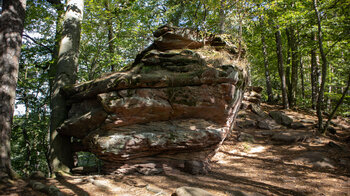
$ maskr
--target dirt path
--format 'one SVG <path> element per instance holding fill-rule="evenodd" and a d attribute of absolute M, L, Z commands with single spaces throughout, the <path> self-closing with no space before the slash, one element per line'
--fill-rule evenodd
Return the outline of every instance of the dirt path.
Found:
<path fill-rule="evenodd" d="M 85 176 L 70 176 L 42 181 L 47 184 L 55 184 L 60 190 L 68 195 L 116 195 L 120 196 L 133 195 L 171 195 L 180 186 L 191 186 L 204 189 L 218 196 L 227 195 L 276 195 L 350 195 L 350 164 L 349 141 L 345 141 L 350 135 L 350 126 L 345 119 L 339 119 L 335 121 L 337 133 L 335 135 L 317 136 L 313 134 L 314 130 L 312 121 L 316 121 L 315 117 L 306 113 L 286 110 L 283 111 L 297 121 L 303 119 L 308 127 L 298 130 L 294 130 L 283 127 L 271 130 L 264 130 L 252 128 L 239 131 L 246 137 L 237 142 L 237 133 L 227 139 L 213 158 L 212 171 L 207 175 L 193 176 L 177 170 L 170 170 L 161 175 L 150 176 L 132 175 L 122 177 L 97 175 Z M 305 134 L 309 136 L 300 141 L 291 143 L 287 145 L 276 145 L 276 141 L 271 138 L 277 132 Z M 265 105 L 264 110 L 272 110 L 270 106 Z M 19 193 L 12 195 L 23 195 Z"/>

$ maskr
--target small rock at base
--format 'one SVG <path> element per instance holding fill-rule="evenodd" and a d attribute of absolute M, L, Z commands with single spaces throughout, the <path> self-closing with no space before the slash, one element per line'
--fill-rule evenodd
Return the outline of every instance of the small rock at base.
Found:
<path fill-rule="evenodd" d="M 257 126 L 259 129 L 271 130 L 272 128 L 272 126 L 268 125 L 270 124 L 264 121 L 258 121 Z"/>
<path fill-rule="evenodd" d="M 292 123 L 291 124 L 291 128 L 294 129 L 298 129 L 305 128 L 305 125 L 303 123 L 299 122 L 294 122 Z"/>
<path fill-rule="evenodd" d="M 172 196 L 214 196 L 214 195 L 202 189 L 194 187 L 189 187 L 185 186 L 183 187 L 177 188 L 175 192 L 175 193 L 172 194 Z"/>
<path fill-rule="evenodd" d="M 202 161 L 198 161 L 188 160 L 184 162 L 184 171 L 193 175 L 203 174 L 207 174 L 210 169 L 208 165 Z"/>
<path fill-rule="evenodd" d="M 30 179 L 46 179 L 45 174 L 43 172 L 39 171 L 37 171 L 33 172 L 30 176 Z"/>

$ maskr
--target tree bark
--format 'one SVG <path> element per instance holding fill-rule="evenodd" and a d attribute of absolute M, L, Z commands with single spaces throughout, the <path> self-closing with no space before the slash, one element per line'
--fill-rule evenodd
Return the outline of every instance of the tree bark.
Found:
<path fill-rule="evenodd" d="M 292 105 L 291 100 L 292 102 L 291 94 L 292 96 L 292 91 L 291 76 L 291 68 L 288 64 L 285 70 L 286 81 L 287 91 L 288 103 L 290 107 Z"/>
<path fill-rule="evenodd" d="M 225 11 L 224 13 L 225 8 L 226 0 L 221 0 L 220 3 L 219 18 L 219 33 L 222 34 L 224 33 L 225 17 Z"/>
<path fill-rule="evenodd" d="M 262 51 L 263 52 L 264 64 L 265 71 L 266 89 L 268 97 L 267 103 L 271 103 L 273 102 L 273 95 L 272 91 L 270 75 L 269 70 L 269 65 L 268 67 L 269 62 L 268 61 L 268 57 L 267 48 L 265 40 L 265 36 L 263 32 L 261 32 Z M 264 18 L 260 17 L 260 25 L 263 30 L 263 19 Z"/>
<path fill-rule="evenodd" d="M 282 101 L 283 106 L 285 109 L 289 108 L 288 100 L 287 96 L 286 83 L 286 79 L 284 69 L 283 61 L 282 44 L 281 35 L 278 24 L 276 27 L 275 37 L 276 39 L 276 49 L 278 61 L 278 69 L 281 82 Z"/>
<path fill-rule="evenodd" d="M 59 1 L 61 0 L 46 0 L 49 2 L 55 7 L 57 14 L 56 22 L 55 43 L 52 54 L 52 62 L 54 62 L 50 67 L 48 75 L 49 75 L 49 83 L 50 91 L 49 89 L 50 97 L 51 100 L 53 96 L 52 97 L 53 90 L 53 85 L 55 80 L 57 67 L 57 63 L 58 59 L 60 42 L 62 34 L 62 29 L 63 23 L 62 25 L 64 14 L 64 5 Z M 50 160 L 51 153 L 51 149 L 52 147 L 50 143 L 51 137 L 49 133 L 47 138 L 48 144 L 48 149 L 45 153 L 45 157 L 48 165 L 49 172 L 49 176 L 53 176 L 53 171 L 52 164 Z M 52 102 L 50 99 L 50 106 L 51 112 L 52 114 L 53 108 Z M 50 130 L 51 128 L 51 119 L 50 121 Z"/>
<path fill-rule="evenodd" d="M 290 27 L 286 29 L 286 33 L 288 42 L 288 51 L 287 66 L 288 74 L 286 74 L 286 77 L 288 89 L 288 98 L 289 106 L 293 108 L 296 104 L 297 82 L 298 84 L 298 61 L 299 61 L 297 53 L 297 42 L 294 27 Z"/>
<path fill-rule="evenodd" d="M 312 109 L 316 109 L 317 98 L 318 94 L 318 81 L 317 83 L 318 77 L 318 65 L 316 53 L 316 48 L 313 47 L 311 50 L 311 73 L 310 71 L 311 79 L 311 99 Z M 312 38 L 312 42 L 316 42 L 317 40 L 316 34 L 314 33 L 313 32 Z"/>
<path fill-rule="evenodd" d="M 330 64 L 329 68 L 330 67 L 329 69 L 330 73 L 331 73 L 329 78 L 328 79 L 329 82 L 328 87 L 327 105 L 327 111 L 329 111 L 330 112 L 332 108 L 332 87 L 331 82 L 333 79 L 332 75 L 333 71 L 333 68 Z"/>
<path fill-rule="evenodd" d="M 292 88 L 290 97 L 291 97 L 290 103 L 290 107 L 292 107 L 296 106 L 296 99 L 298 83 L 298 67 L 299 69 L 298 60 L 299 62 L 298 53 L 297 43 L 296 34 L 294 28 L 291 27 L 290 31 L 291 41 L 291 54 L 292 58 L 291 73 L 291 88 Z"/>
<path fill-rule="evenodd" d="M 66 102 L 63 96 L 60 92 L 60 90 L 63 86 L 76 83 L 77 74 L 79 50 L 81 23 L 83 14 L 84 2 L 83 0 L 67 0 L 67 6 L 63 22 L 62 32 L 56 68 L 56 74 L 51 91 L 51 104 L 50 137 L 50 142 L 51 146 L 50 151 L 50 165 L 54 172 L 60 171 L 69 172 L 69 169 L 73 167 L 73 153 L 71 146 L 70 137 L 64 136 L 58 133 L 56 130 L 67 117 L 67 113 Z"/>
<path fill-rule="evenodd" d="M 113 72 L 115 70 L 114 57 L 114 48 L 115 48 L 113 40 L 114 38 L 113 24 L 112 19 L 111 17 L 108 17 L 106 22 L 108 30 L 108 48 L 110 63 L 111 72 Z M 107 11 L 110 11 L 110 3 L 109 1 L 105 1 L 105 7 Z"/>
<path fill-rule="evenodd" d="M 237 60 L 239 61 L 242 55 L 243 45 L 242 47 L 243 37 L 243 22 L 244 14 L 242 7 L 243 2 L 238 0 L 236 2 L 236 8 L 238 11 L 237 16 L 238 14 L 238 25 L 239 23 L 238 32 L 238 55 Z"/>
<path fill-rule="evenodd" d="M 22 41 L 22 37 L 24 26 L 26 4 L 26 0 L 3 0 L 2 5 L 2 11 L 0 19 L 0 180 L 2 177 L 9 178 L 14 178 L 15 174 L 12 169 L 10 156 L 11 152 L 10 140 L 11 136 L 11 128 L 13 120 L 14 108 L 16 93 L 16 89 L 18 77 L 19 60 L 20 56 Z"/>
<path fill-rule="evenodd" d="M 305 88 L 304 84 L 305 86 L 304 79 L 304 68 L 302 59 L 302 55 L 299 55 L 300 72 L 301 84 L 301 92 L 303 100 L 305 97 Z"/>
<path fill-rule="evenodd" d="M 317 108 L 318 124 L 318 128 L 319 132 L 324 133 L 323 125 L 322 108 L 322 103 L 324 96 L 324 91 L 326 79 L 328 63 L 323 48 L 323 39 L 322 34 L 321 21 L 317 6 L 317 1 L 315 0 L 313 0 L 313 3 L 316 16 L 317 20 L 318 32 L 317 34 L 318 40 L 319 49 L 322 60 L 322 69 L 321 82 L 318 95 L 317 103 L 316 110 Z"/>

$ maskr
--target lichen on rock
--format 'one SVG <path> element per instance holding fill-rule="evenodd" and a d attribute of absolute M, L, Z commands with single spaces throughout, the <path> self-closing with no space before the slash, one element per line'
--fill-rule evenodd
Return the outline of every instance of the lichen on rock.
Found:
<path fill-rule="evenodd" d="M 71 108 L 67 119 L 58 130 L 62 134 L 81 139 L 83 147 L 93 153 L 104 162 L 103 169 L 107 172 L 123 172 L 130 168 L 139 167 L 153 163 L 159 168 L 163 165 L 174 166 L 179 166 L 190 163 L 202 163 L 206 165 L 225 138 L 232 129 L 234 121 L 241 103 L 244 90 L 248 80 L 246 61 L 237 59 L 237 52 L 231 37 L 223 35 L 206 35 L 196 31 L 176 27 L 162 26 L 155 32 L 156 40 L 152 45 L 137 56 L 134 63 L 126 70 L 109 74 L 101 78 L 72 86 L 63 89 Z M 199 171 L 194 173 L 207 173 Z"/>

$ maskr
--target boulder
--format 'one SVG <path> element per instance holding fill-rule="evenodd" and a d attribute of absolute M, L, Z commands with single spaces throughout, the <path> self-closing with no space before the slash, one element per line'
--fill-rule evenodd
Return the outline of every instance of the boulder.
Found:
<path fill-rule="evenodd" d="M 273 126 L 266 120 L 260 120 L 259 122 L 258 120 L 257 126 L 259 129 L 272 130 L 273 128 Z"/>
<path fill-rule="evenodd" d="M 292 124 L 293 120 L 282 112 L 280 111 L 270 111 L 269 114 L 278 124 L 284 125 L 289 127 Z"/>
<path fill-rule="evenodd" d="M 259 116 L 259 117 L 264 118 L 268 118 L 268 115 L 261 109 L 259 105 L 255 104 L 251 104 L 251 111 Z"/>
<path fill-rule="evenodd" d="M 312 137 L 312 134 L 307 132 L 296 132 L 292 130 L 288 130 L 286 131 L 282 131 L 274 134 L 271 139 L 274 143 L 274 144 L 287 145 L 298 142 L 302 142 Z"/>
<path fill-rule="evenodd" d="M 204 44 L 193 37 L 195 33 L 188 30 L 175 27 L 163 26 L 155 32 L 156 40 L 151 46 L 137 56 L 134 63 L 123 71 L 107 74 L 104 77 L 71 86 L 67 86 L 63 90 L 71 109 L 66 120 L 58 129 L 59 133 L 79 139 L 83 148 L 95 154 L 103 163 L 102 170 L 106 172 L 129 173 L 133 171 L 144 174 L 155 174 L 160 172 L 162 165 L 169 165 L 182 166 L 185 171 L 196 174 L 202 174 L 208 172 L 209 168 L 206 164 L 215 153 L 217 149 L 232 129 L 243 95 L 248 79 L 246 63 L 236 61 L 233 42 L 226 36 L 211 35 L 202 39 L 206 39 L 208 43 Z"/>
<path fill-rule="evenodd" d="M 299 122 L 292 122 L 290 126 L 292 129 L 302 129 L 306 127 L 303 123 Z"/>
<path fill-rule="evenodd" d="M 240 128 L 255 128 L 257 123 L 256 122 L 255 120 L 246 119 L 244 120 L 240 120 L 237 122 L 237 126 Z"/>

